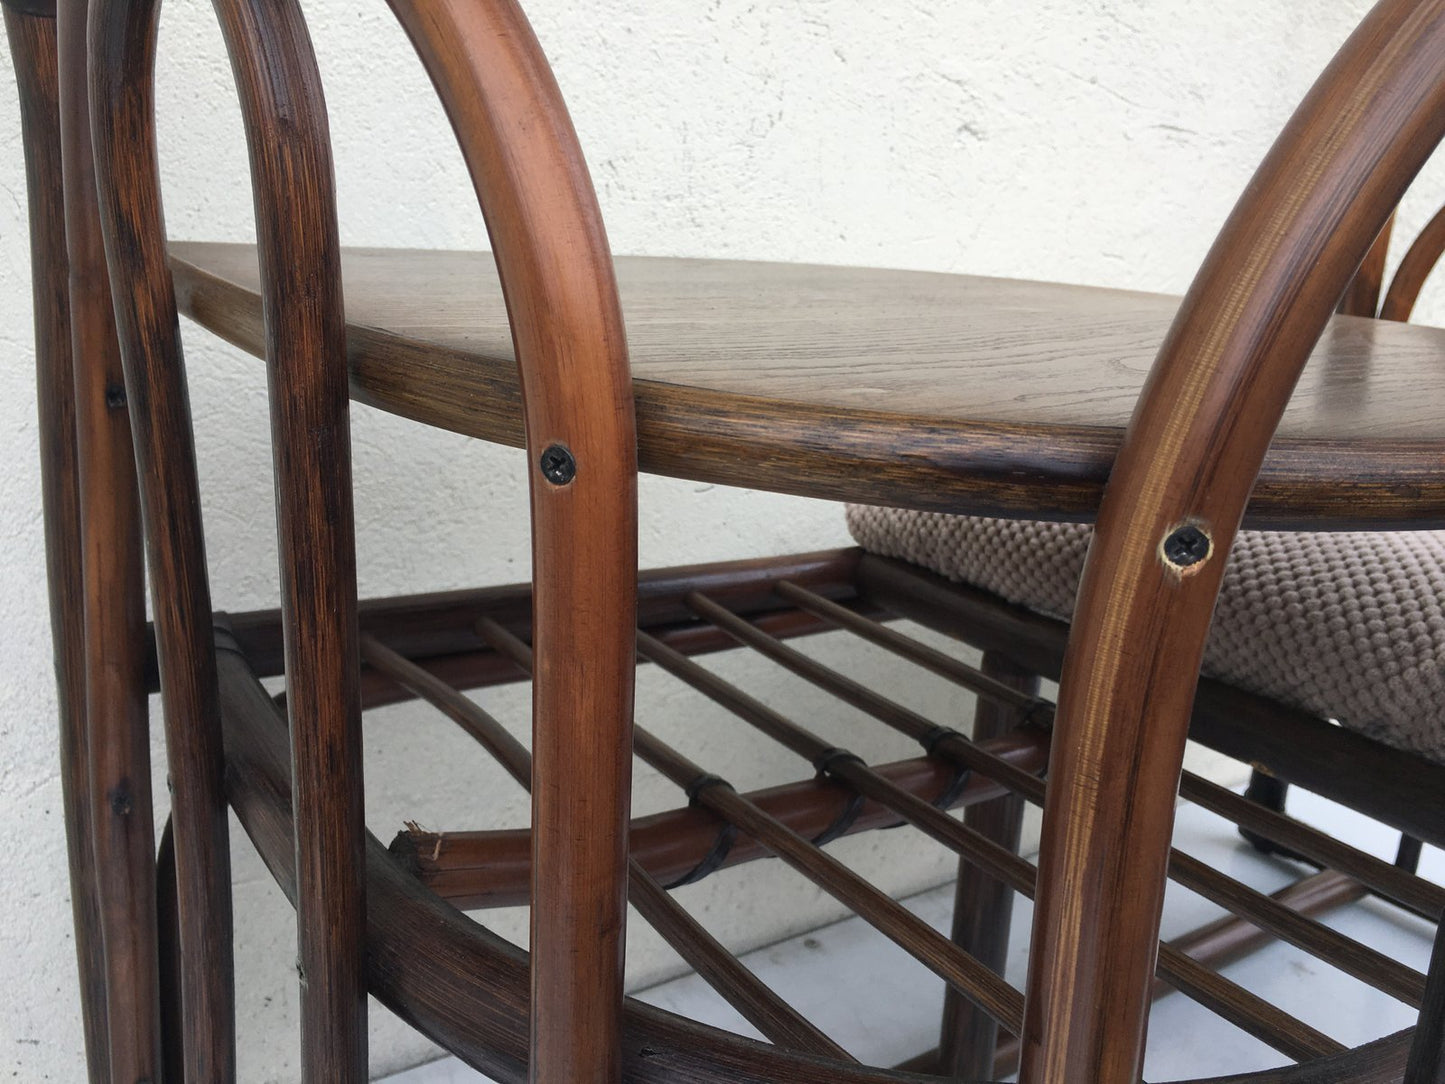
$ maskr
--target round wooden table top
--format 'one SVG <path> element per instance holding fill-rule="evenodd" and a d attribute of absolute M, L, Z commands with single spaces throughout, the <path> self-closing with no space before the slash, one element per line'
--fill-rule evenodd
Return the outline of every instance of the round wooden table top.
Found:
<path fill-rule="evenodd" d="M 620 257 L 616 264 L 634 377 L 641 468 L 648 472 L 826 498 L 968 513 L 1087 519 L 1092 516 L 1140 389 L 1179 302 L 1172 296 L 1077 286 L 919 272 L 714 260 Z M 1249 508 L 1252 525 L 1314 529 L 1445 526 L 1445 330 L 1344 316 L 1334 318 L 1314 352 L 1277 435 Z M 489 253 L 348 248 L 342 254 L 352 392 L 358 401 L 460 433 L 514 445 L 523 443 L 518 382 L 500 285 Z M 251 245 L 173 243 L 170 250 L 180 309 L 208 329 L 256 354 L 264 344 L 256 253 Z"/>

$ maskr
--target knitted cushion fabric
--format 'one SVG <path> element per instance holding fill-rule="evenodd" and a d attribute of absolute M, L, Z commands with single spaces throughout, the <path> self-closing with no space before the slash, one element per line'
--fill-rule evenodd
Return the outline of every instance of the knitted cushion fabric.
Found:
<path fill-rule="evenodd" d="M 1207 675 L 1324 717 L 1395 747 L 1445 761 L 1445 532 L 1301 534 L 1246 531 L 1239 533 L 1225 574 L 1203 665 Z M 1079 525 L 956 516 L 850 505 L 847 513 L 850 532 L 863 549 L 917 564 L 953 580 L 962 581 L 1039 612 L 1065 620 L 1071 615 L 1092 527 Z"/>

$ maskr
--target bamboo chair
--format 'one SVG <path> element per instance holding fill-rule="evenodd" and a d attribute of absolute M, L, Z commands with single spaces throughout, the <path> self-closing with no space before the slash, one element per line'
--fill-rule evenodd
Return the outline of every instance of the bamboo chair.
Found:
<path fill-rule="evenodd" d="M 1384 0 L 1350 39 L 1278 139 L 1183 301 L 943 276 L 611 258 L 578 146 L 540 48 L 514 4 L 392 1 L 449 111 L 491 230 L 494 255 L 347 253 L 339 249 L 322 92 L 299 9 L 287 0 L 217 0 L 250 145 L 260 251 L 165 240 L 151 117 L 155 4 L 146 0 L 4 0 L 24 119 L 31 209 L 45 506 L 76 930 L 92 1081 L 235 1077 L 227 804 L 297 908 L 304 1075 L 311 1082 L 365 1078 L 365 992 L 498 1080 L 878 1082 L 1020 1074 L 1022 1081 L 1134 1084 L 1156 978 L 1273 1046 L 1293 1065 L 1228 1079 L 1254 1082 L 1445 1081 L 1445 948 L 1426 976 L 1340 935 L 1310 916 L 1366 893 L 1435 922 L 1445 890 L 1412 874 L 1409 840 L 1445 844 L 1445 765 L 1197 673 L 1223 569 L 1240 522 L 1300 532 L 1445 526 L 1445 472 L 1433 405 L 1441 332 L 1330 314 L 1375 311 L 1391 209 L 1445 130 L 1445 0 Z M 897 559 L 856 550 L 636 574 L 637 469 L 920 511 L 1098 523 L 1071 625 Z M 357 603 L 352 542 L 347 396 L 434 425 L 529 448 L 535 550 L 532 584 Z M 665 890 L 767 854 L 777 855 L 913 953 L 950 986 L 941 1050 L 894 1069 L 864 1067 L 740 966 Z M 270 379 L 284 588 L 280 613 L 211 613 L 177 311 L 265 357 Z M 531 832 L 402 833 L 388 850 L 363 825 L 358 741 L 363 709 L 411 697 L 429 700 L 479 740 L 533 797 Z M 1217 972 L 1221 961 L 1271 938 L 1285 938 L 1421 1011 L 1418 1026 L 1350 1050 Z M 760 792 L 736 789 L 631 721 L 634 654 L 720 702 L 802 760 L 799 783 Z M 1039 336 L 997 380 L 1048 374 L 1064 391 L 1029 418 L 949 402 L 949 380 L 977 382 L 1019 327 L 1076 327 L 1158 331 L 1151 375 L 1078 403 L 1066 354 Z M 921 743 L 916 759 L 871 766 L 717 676 L 695 658 L 742 644 Z M 823 849 L 835 836 L 904 822 L 960 854 L 954 938 L 939 936 Z M 621 929 L 628 899 L 771 1043 L 729 1034 L 622 998 Z M 795 651 L 788 639 L 839 627 L 979 694 L 972 740 Z M 1169 846 L 1178 794 L 1322 869 L 1273 898 Z M 1281 812 L 1284 781 L 1319 790 L 1408 834 L 1399 864 L 1367 854 Z M 740 326 L 768 324 L 788 364 L 726 372 L 727 335 L 677 318 L 697 290 L 728 291 Z M 767 298 L 821 289 L 858 317 L 858 345 L 800 341 Z M 1262 803 L 1180 772 L 1186 736 L 1269 770 Z M 161 691 L 175 799 L 158 856 L 152 836 L 145 696 Z M 1166 878 L 1220 902 L 1232 915 L 1180 942 L 1157 942 Z M 534 745 L 526 750 L 463 691 L 532 678 Z M 1036 900 L 1028 984 L 1020 991 L 997 975 L 1013 893 Z M 628 824 L 631 752 L 677 784 L 686 804 Z M 530 956 L 458 910 L 531 900 Z M 880 310 L 941 330 L 937 355 L 906 358 L 867 319 Z M 1398 317 L 1443 245 L 1438 218 L 1406 259 L 1384 311 Z M 894 364 L 896 385 L 860 409 L 839 364 L 865 356 Z M 975 669 L 890 627 L 903 615 L 985 650 Z M 1014 852 L 1023 803 L 1045 807 L 1038 869 Z M 1334 407 L 1367 367 L 1384 389 L 1353 422 Z M 156 621 L 148 637 L 141 596 L 144 533 Z M 1038 697 L 1038 676 L 1062 677 L 1057 705 Z M 285 675 L 284 712 L 259 681 Z"/>

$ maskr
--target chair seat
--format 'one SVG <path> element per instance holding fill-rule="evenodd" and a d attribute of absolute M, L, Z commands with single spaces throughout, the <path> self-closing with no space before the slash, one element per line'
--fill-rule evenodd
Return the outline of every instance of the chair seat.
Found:
<path fill-rule="evenodd" d="M 1387 744 L 1445 763 L 1445 532 L 1302 534 L 1245 530 L 1238 536 L 1222 585 L 1203 668 L 1207 675 L 1329 719 Z M 1092 529 L 1084 525 L 943 515 L 869 506 L 850 506 L 847 519 L 854 538 L 865 550 L 914 563 L 955 581 L 965 582 L 1048 616 L 1070 618 Z"/>
<path fill-rule="evenodd" d="M 1091 518 L 1143 381 L 1179 305 L 1172 296 L 1068 285 L 905 271 L 710 260 L 625 257 L 615 260 L 633 370 L 641 468 L 649 472 L 810 496 L 951 512 Z M 1249 514 L 1255 526 L 1347 529 L 1402 524 L 1445 528 L 1445 446 L 1434 405 L 1445 398 L 1445 330 L 1343 316 L 1333 319 L 1303 374 L 1255 488 Z M 482 439 L 521 444 L 519 392 L 506 311 L 490 253 L 348 248 L 342 255 L 352 395 L 373 406 Z M 180 308 L 202 325 L 256 354 L 264 347 L 256 251 L 247 245 L 172 243 L 170 253 Z"/>

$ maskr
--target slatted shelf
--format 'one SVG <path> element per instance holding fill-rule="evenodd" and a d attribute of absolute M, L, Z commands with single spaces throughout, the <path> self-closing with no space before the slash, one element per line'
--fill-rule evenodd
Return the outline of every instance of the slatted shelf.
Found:
<path fill-rule="evenodd" d="M 957 818 L 955 812 L 1011 793 L 1039 807 L 1048 801 L 1043 772 L 1054 706 L 889 623 L 891 615 L 826 582 L 793 582 L 784 572 L 764 588 L 751 581 L 746 596 L 721 588 L 683 591 L 637 634 L 637 657 L 722 708 L 754 736 L 796 758 L 804 775 L 796 784 L 744 792 L 637 721 L 633 752 L 679 790 L 684 805 L 636 823 L 628 872 L 630 899 L 640 915 L 744 1018 L 779 1047 L 851 1064 L 847 1050 L 751 973 L 669 891 L 757 857 L 773 856 L 868 922 L 1000 1026 L 994 1073 L 1012 1072 L 1024 1010 L 1023 994 L 984 963 L 918 918 L 830 852 L 830 840 L 870 828 L 905 825 L 965 860 L 968 868 L 1031 900 L 1038 872 L 1031 862 Z M 1186 771 L 1180 786 L 1181 797 L 1319 867 L 1272 895 L 1261 892 L 1186 852 L 1170 852 L 1169 877 L 1223 910 L 1220 919 L 1158 946 L 1156 998 L 1177 991 L 1290 1059 L 1302 1063 L 1345 1056 L 1345 1045 L 1223 974 L 1219 968 L 1274 940 L 1284 941 L 1411 1008 L 1430 1003 L 1427 975 L 1317 919 L 1368 894 L 1432 921 L 1445 912 L 1445 888 L 1415 875 L 1409 836 L 1394 864 Z M 981 743 L 824 662 L 791 639 L 798 630 L 854 636 L 922 675 L 933 675 L 1011 713 L 1020 727 Z M 378 633 L 367 632 L 360 647 L 377 704 L 408 696 L 423 699 L 467 731 L 523 788 L 531 784 L 531 757 L 526 747 L 436 665 L 436 655 L 398 652 Z M 422 881 L 469 905 L 525 901 L 525 883 L 510 892 L 497 884 L 527 867 L 525 830 L 402 834 L 393 853 L 420 856 L 435 838 L 435 851 L 412 865 Z M 526 624 L 510 599 L 489 614 L 485 605 L 458 612 L 468 632 L 451 634 L 495 681 L 526 679 L 533 665 Z M 805 724 L 699 660 L 729 644 L 762 668 L 777 667 L 803 680 L 822 699 Z M 919 745 L 915 760 L 876 764 L 835 743 L 828 730 L 839 709 L 853 709 Z M 465 882 L 501 869 L 492 895 L 467 896 Z M 929 1072 L 937 1054 L 912 1059 L 904 1068 Z"/>

